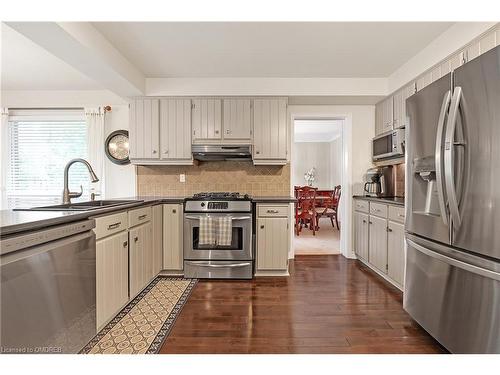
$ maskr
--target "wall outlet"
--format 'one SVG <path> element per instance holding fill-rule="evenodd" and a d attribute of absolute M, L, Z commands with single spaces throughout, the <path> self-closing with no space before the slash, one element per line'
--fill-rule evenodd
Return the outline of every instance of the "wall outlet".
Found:
<path fill-rule="evenodd" d="M 180 174 L 179 181 L 183 183 L 186 181 L 186 178 L 185 174 Z"/>

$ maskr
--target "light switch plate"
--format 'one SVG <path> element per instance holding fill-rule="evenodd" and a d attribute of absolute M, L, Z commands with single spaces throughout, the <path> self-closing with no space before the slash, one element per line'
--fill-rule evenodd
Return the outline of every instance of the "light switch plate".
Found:
<path fill-rule="evenodd" d="M 185 174 L 180 174 L 180 182 L 184 183 L 186 179 Z"/>

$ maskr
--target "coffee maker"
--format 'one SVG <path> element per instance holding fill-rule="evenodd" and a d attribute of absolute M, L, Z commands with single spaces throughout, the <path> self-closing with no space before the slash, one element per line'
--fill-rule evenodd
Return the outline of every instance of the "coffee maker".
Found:
<path fill-rule="evenodd" d="M 382 167 L 376 167 L 368 169 L 364 176 L 364 195 L 372 197 L 394 197 L 394 192 L 393 173 L 392 166 L 384 166 Z"/>

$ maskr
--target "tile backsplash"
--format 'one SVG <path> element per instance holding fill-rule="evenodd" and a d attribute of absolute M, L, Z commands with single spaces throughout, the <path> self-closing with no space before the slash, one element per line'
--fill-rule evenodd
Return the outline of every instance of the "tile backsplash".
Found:
<path fill-rule="evenodd" d="M 395 192 L 395 196 L 405 196 L 405 165 L 404 163 L 402 164 L 394 165 L 393 171 L 394 175 Z"/>
<path fill-rule="evenodd" d="M 137 195 L 156 196 L 189 196 L 195 193 L 206 191 L 224 191 L 245 193 L 255 196 L 290 196 L 290 165 L 278 166 L 254 166 L 251 162 L 222 161 L 218 162 L 203 162 L 198 165 L 188 166 L 137 166 Z M 180 174 L 185 174 L 186 182 L 180 182 Z"/>

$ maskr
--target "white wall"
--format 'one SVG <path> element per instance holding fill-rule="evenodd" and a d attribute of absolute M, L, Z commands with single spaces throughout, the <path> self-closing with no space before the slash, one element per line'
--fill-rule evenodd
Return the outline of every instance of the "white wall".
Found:
<path fill-rule="evenodd" d="M 330 142 L 330 158 L 331 162 L 330 187 L 332 188 L 338 185 L 341 185 L 342 177 L 342 136 L 341 136 Z"/>
<path fill-rule="evenodd" d="M 146 78 L 146 95 L 151 96 L 201 96 L 260 95 L 289 96 L 316 95 L 355 96 L 384 96 L 388 94 L 387 87 L 387 78 L 283 78 L 236 77 L 232 78 L 224 77 L 215 78 Z"/>
<path fill-rule="evenodd" d="M 105 172 L 106 180 L 105 191 L 106 189 L 105 198 L 114 198 L 131 197 L 136 194 L 136 179 L 135 166 L 130 164 L 126 165 L 119 165 L 112 163 L 106 156 L 105 161 Z M 106 114 L 106 121 L 105 138 L 113 131 L 122 129 L 129 130 L 129 118 L 128 105 L 112 105 L 112 111 Z"/>
<path fill-rule="evenodd" d="M 1 91 L 1 107 L 14 108 L 53 108 L 76 107 L 93 107 L 109 105 L 112 107 L 112 111 L 106 114 L 106 122 L 105 137 L 114 130 L 121 129 L 129 130 L 128 105 L 127 100 L 116 95 L 106 90 L 102 90 L 60 91 L 56 90 L 38 91 Z M 134 196 L 136 192 L 136 184 L 135 167 L 131 164 L 123 166 L 116 165 L 111 162 L 105 156 L 105 198 L 113 198 Z M 105 138 L 102 141 L 104 153 L 104 146 Z"/>
<path fill-rule="evenodd" d="M 293 137 L 292 126 L 294 119 L 330 118 L 344 119 L 343 133 L 342 178 L 342 195 L 340 203 L 340 215 L 343 219 L 341 226 L 341 250 L 343 255 L 350 258 L 355 258 L 352 245 L 352 195 L 362 193 L 363 175 L 367 169 L 371 167 L 371 140 L 374 136 L 375 130 L 375 106 L 371 105 L 292 105 L 288 107 L 290 133 Z M 291 160 L 293 160 L 294 146 L 292 142 Z M 289 193 L 293 194 L 293 185 Z"/>
<path fill-rule="evenodd" d="M 495 22 L 458 22 L 452 26 L 434 40 L 427 46 L 394 72 L 388 78 L 388 93 L 393 92 L 406 84 L 439 62 L 443 60 L 495 25 Z"/>
<path fill-rule="evenodd" d="M 330 147 L 330 142 L 296 142 L 294 146 L 294 150 L 292 166 L 293 170 L 292 172 L 293 184 L 298 186 L 302 186 L 308 184 L 304 178 L 304 174 L 312 168 L 315 167 L 316 171 L 313 186 L 322 189 L 331 189 L 331 170 Z"/>

